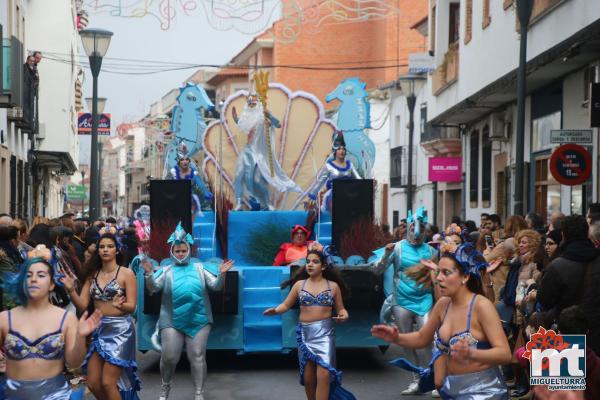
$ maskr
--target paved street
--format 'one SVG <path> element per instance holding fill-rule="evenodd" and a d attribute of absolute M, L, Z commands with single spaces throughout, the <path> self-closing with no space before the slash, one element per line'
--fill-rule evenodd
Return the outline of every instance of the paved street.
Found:
<path fill-rule="evenodd" d="M 205 391 L 207 400 L 226 400 L 233 399 L 256 400 L 275 399 L 280 400 L 305 400 L 303 388 L 298 383 L 297 357 L 295 351 L 288 355 L 272 354 L 257 354 L 237 356 L 233 352 L 217 351 L 209 351 L 208 356 L 208 377 Z M 344 373 L 344 386 L 353 392 L 359 400 L 370 399 L 384 400 L 401 399 L 405 400 L 418 399 L 426 399 L 431 396 L 401 396 L 400 391 L 407 387 L 409 378 L 408 373 L 387 364 L 386 361 L 399 356 L 401 351 L 397 348 L 386 351 L 386 355 L 381 355 L 378 349 L 360 350 L 338 349 L 338 365 Z M 138 359 L 143 385 L 141 399 L 157 399 L 160 388 L 159 355 L 153 351 L 143 355 L 139 354 Z M 172 391 L 172 399 L 188 399 L 192 397 L 193 389 L 187 359 L 179 363 Z"/>

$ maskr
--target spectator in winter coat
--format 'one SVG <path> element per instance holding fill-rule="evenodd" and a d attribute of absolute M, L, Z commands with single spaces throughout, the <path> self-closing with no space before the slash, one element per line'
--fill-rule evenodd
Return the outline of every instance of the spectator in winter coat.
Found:
<path fill-rule="evenodd" d="M 538 301 L 543 308 L 554 313 L 557 318 L 563 309 L 573 305 L 579 305 L 586 315 L 589 322 L 588 346 L 594 350 L 596 354 L 600 354 L 600 293 L 598 289 L 600 285 L 600 249 L 596 249 L 588 237 L 588 226 L 584 216 L 573 215 L 565 218 L 562 225 L 563 241 L 560 247 L 560 255 L 548 265 L 542 280 L 537 296 Z"/>

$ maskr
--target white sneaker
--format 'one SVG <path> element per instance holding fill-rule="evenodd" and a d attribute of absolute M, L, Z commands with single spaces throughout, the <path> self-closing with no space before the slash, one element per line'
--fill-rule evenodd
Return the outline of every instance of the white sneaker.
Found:
<path fill-rule="evenodd" d="M 419 382 L 413 382 L 408 386 L 409 387 L 400 393 L 403 395 L 408 395 L 421 394 L 423 393 L 419 390 L 418 383 Z"/>
<path fill-rule="evenodd" d="M 164 382 L 161 386 L 161 388 L 159 400 L 168 400 L 171 387 L 170 384 L 164 384 Z"/>
<path fill-rule="evenodd" d="M 438 391 L 437 389 L 436 389 L 431 392 L 431 397 L 434 398 L 440 398 L 441 396 Z"/>

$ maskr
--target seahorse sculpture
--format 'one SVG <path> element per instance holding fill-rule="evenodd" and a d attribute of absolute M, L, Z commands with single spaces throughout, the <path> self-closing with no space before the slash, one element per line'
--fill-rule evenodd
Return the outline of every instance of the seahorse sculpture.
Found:
<path fill-rule="evenodd" d="M 328 103 L 335 99 L 339 100 L 341 104 L 336 114 L 333 119 L 338 129 L 344 132 L 344 136 L 347 148 L 348 155 L 347 156 L 357 168 L 363 177 L 368 178 L 372 176 L 372 169 L 375 159 L 375 146 L 372 140 L 365 133 L 365 129 L 371 128 L 370 121 L 370 105 L 367 98 L 366 84 L 360 81 L 358 77 L 344 79 L 332 92 L 325 97 Z"/>
<path fill-rule="evenodd" d="M 188 150 L 188 155 L 191 157 L 203 149 L 203 143 L 205 131 L 207 126 L 204 120 L 204 111 L 210 110 L 214 109 L 214 105 L 206 93 L 204 89 L 192 83 L 188 82 L 184 87 L 180 88 L 180 93 L 177 98 L 177 104 L 173 110 L 170 129 L 174 134 L 174 138 L 167 146 L 165 158 L 165 166 L 164 171 L 166 175 L 170 169 L 176 165 L 177 148 L 184 142 Z"/>

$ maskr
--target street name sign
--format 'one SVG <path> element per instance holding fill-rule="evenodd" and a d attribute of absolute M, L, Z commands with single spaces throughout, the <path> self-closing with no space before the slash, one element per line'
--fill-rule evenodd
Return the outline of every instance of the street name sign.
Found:
<path fill-rule="evenodd" d="M 592 129 L 560 129 L 558 130 L 551 130 L 551 134 L 550 143 L 557 144 L 566 144 L 570 143 L 577 144 L 583 144 L 585 145 L 592 144 Z"/>
<path fill-rule="evenodd" d="M 78 200 L 85 200 L 87 197 L 87 193 L 86 186 L 84 185 L 67 185 L 67 197 L 69 201 Z"/>

